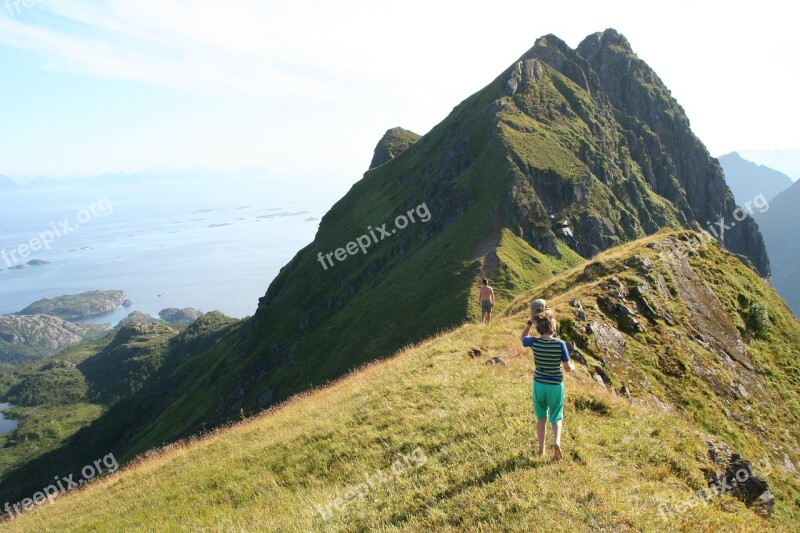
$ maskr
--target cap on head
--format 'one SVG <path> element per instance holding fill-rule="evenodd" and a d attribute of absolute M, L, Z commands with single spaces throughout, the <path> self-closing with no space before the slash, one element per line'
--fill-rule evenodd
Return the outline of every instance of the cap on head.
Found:
<path fill-rule="evenodd" d="M 530 308 L 532 313 L 536 314 L 544 312 L 547 308 L 547 304 L 546 300 L 542 299 L 536 299 L 531 303 Z"/>

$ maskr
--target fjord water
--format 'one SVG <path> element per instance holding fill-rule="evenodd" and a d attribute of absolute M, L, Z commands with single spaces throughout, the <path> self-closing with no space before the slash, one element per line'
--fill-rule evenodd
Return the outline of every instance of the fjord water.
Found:
<path fill-rule="evenodd" d="M 252 314 L 270 282 L 295 253 L 313 240 L 320 218 L 350 184 L 345 180 L 256 178 L 178 179 L 170 181 L 136 180 L 99 184 L 73 183 L 4 193 L 0 199 L 0 252 L 17 250 L 45 231 L 63 230 L 65 221 L 69 222 L 70 232 L 54 240 L 49 249 L 34 252 L 17 263 L 39 259 L 50 263 L 21 269 L 8 269 L 15 264 L 8 253 L 0 262 L 0 314 L 17 312 L 38 299 L 93 290 L 124 289 L 133 305 L 93 320 L 114 324 L 133 310 L 154 314 L 166 307 L 194 307 L 204 311 L 219 310 L 232 317 L 242 317 Z"/>
<path fill-rule="evenodd" d="M 18 427 L 18 422 L 15 420 L 10 420 L 5 418 L 3 411 L 11 406 L 6 403 L 0 403 L 0 435 L 4 435 L 13 431 Z"/>

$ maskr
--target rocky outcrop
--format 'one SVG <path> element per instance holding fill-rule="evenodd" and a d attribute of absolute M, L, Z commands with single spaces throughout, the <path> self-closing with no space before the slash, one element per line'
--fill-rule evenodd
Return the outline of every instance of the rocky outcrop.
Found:
<path fill-rule="evenodd" d="M 417 134 L 399 127 L 395 127 L 387 131 L 378 143 L 374 151 L 374 154 L 369 168 L 371 169 L 379 166 L 393 159 L 405 151 L 422 137 Z"/>
<path fill-rule="evenodd" d="M 691 130 L 686 114 L 651 68 L 634 54 L 627 40 L 612 29 L 587 37 L 575 50 L 553 35 L 544 36 L 501 77 L 503 82 L 495 108 L 497 120 L 504 126 L 504 138 L 513 165 L 512 178 L 516 183 L 508 207 L 527 240 L 540 251 L 552 254 L 557 237 L 585 257 L 663 228 L 681 226 L 715 232 L 729 250 L 748 259 L 764 278 L 771 274 L 763 239 L 752 217 L 738 210 L 718 164 Z"/>
<path fill-rule="evenodd" d="M 705 472 L 709 487 L 715 495 L 729 494 L 743 502 L 758 514 L 766 518 L 770 516 L 774 510 L 775 498 L 767 480 L 758 474 L 752 462 L 743 458 L 727 444 L 717 440 L 707 442 L 709 457 L 716 467 Z"/>
<path fill-rule="evenodd" d="M 633 153 L 657 192 L 675 204 L 689 223 L 704 229 L 720 220 L 727 228 L 721 231 L 721 240 L 728 249 L 750 259 L 763 277 L 770 276 L 770 267 L 763 239 L 753 219 L 748 214 L 740 219 L 733 195 L 726 184 L 721 167 L 691 130 L 688 118 L 655 72 L 634 54 L 627 40 L 613 29 L 587 36 L 575 51 L 585 59 L 597 77 L 599 88 L 621 123 L 629 125 L 623 131 Z"/>
<path fill-rule="evenodd" d="M 117 324 L 116 328 L 121 328 L 131 323 L 140 323 L 144 324 L 151 323 L 159 323 L 163 321 L 146 313 L 138 311 L 134 311 L 129 314 Z"/>
<path fill-rule="evenodd" d="M 20 350 L 32 350 L 38 353 L 50 353 L 78 343 L 89 338 L 94 338 L 104 333 L 106 329 L 106 325 L 86 324 L 75 324 L 52 315 L 35 314 L 26 316 L 14 315 L 5 315 L 0 318 L 0 338 L 11 346 L 6 350 L 14 350 L 14 346 Z"/>
<path fill-rule="evenodd" d="M 74 295 L 66 295 L 55 298 L 39 300 L 18 313 L 18 315 L 51 315 L 69 321 L 73 321 L 101 315 L 111 312 L 125 300 L 125 291 L 115 290 L 107 291 L 92 291 Z"/>
<path fill-rule="evenodd" d="M 190 324 L 205 314 L 203 312 L 193 308 L 185 308 L 181 309 L 173 308 L 167 308 L 159 311 L 159 317 L 166 322 L 172 324 Z"/>

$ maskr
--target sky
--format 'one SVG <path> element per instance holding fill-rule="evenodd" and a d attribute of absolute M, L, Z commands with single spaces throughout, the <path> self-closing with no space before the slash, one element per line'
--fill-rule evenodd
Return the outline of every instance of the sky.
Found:
<path fill-rule="evenodd" d="M 71 176 L 199 166 L 220 170 L 262 165 L 277 173 L 358 177 L 367 169 L 375 144 L 387 128 L 401 126 L 424 135 L 466 97 L 484 87 L 532 46 L 538 36 L 553 33 L 575 47 L 586 35 L 612 27 L 625 34 L 637 54 L 654 68 L 687 112 L 695 132 L 715 156 L 739 149 L 764 150 L 800 148 L 800 109 L 795 105 L 798 70 L 795 53 L 800 47 L 800 34 L 787 2 L 708 2 L 574 1 L 568 3 L 506 0 L 502 3 L 418 0 L 388 3 L 356 0 L 324 1 L 215 0 L 0 0 L 0 174 L 15 176 Z"/>

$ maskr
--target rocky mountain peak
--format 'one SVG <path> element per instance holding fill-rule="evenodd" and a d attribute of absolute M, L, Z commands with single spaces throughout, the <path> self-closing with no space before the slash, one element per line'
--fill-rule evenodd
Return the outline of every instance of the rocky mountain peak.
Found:
<path fill-rule="evenodd" d="M 370 169 L 377 167 L 393 159 L 401 154 L 420 139 L 421 136 L 411 131 L 398 127 L 388 129 L 376 146 L 371 164 Z"/>
<path fill-rule="evenodd" d="M 579 51 L 586 51 L 592 48 L 596 49 L 605 48 L 610 48 L 615 47 L 621 51 L 633 52 L 632 48 L 628 40 L 621 34 L 611 27 L 601 32 L 597 32 L 586 37 L 578 47 Z"/>

